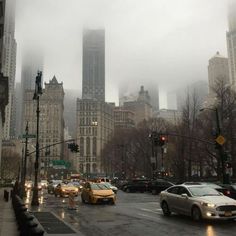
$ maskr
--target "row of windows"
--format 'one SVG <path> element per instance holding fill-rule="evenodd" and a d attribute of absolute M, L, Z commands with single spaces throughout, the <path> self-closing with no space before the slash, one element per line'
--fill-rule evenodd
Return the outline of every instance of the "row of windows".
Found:
<path fill-rule="evenodd" d="M 90 137 L 85 138 L 81 137 L 80 140 L 80 155 L 82 156 L 87 155 L 91 155 L 91 152 L 93 156 L 96 156 L 97 154 L 97 138 L 95 137 L 94 136 L 91 140 Z"/>
<path fill-rule="evenodd" d="M 80 127 L 80 133 L 79 131 L 80 135 L 90 135 L 97 136 L 97 128 L 96 127 L 92 127 L 91 129 L 91 127 L 87 128 Z"/>

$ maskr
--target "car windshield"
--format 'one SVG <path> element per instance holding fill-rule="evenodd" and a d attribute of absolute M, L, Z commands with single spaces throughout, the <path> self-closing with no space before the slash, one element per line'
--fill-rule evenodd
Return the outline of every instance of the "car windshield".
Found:
<path fill-rule="evenodd" d="M 190 187 L 188 188 L 192 195 L 195 196 L 220 196 L 221 194 L 219 192 L 212 188 L 207 186 L 197 187 L 193 186 L 195 187 Z"/>
<path fill-rule="evenodd" d="M 107 182 L 105 183 L 102 184 L 106 186 L 109 188 L 113 187 L 112 186 L 110 183 Z"/>
<path fill-rule="evenodd" d="M 111 189 L 109 187 L 104 184 L 98 183 L 94 183 L 92 184 L 91 185 L 91 189 L 94 190 L 104 190 Z"/>

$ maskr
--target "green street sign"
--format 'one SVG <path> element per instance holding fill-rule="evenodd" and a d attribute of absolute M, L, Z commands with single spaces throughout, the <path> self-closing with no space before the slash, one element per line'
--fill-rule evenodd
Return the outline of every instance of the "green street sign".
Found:
<path fill-rule="evenodd" d="M 36 138 L 36 135 L 34 134 L 27 134 L 29 135 L 24 134 L 23 133 L 22 138 Z"/>
<path fill-rule="evenodd" d="M 23 133 L 22 138 L 36 138 L 36 135 L 34 134 L 27 134 L 29 135 L 24 134 Z"/>

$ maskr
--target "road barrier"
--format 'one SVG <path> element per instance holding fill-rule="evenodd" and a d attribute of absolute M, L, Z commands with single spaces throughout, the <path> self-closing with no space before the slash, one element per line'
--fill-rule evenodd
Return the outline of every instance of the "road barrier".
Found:
<path fill-rule="evenodd" d="M 12 195 L 12 203 L 15 214 L 16 219 L 18 224 L 18 228 L 20 232 L 20 236 L 42 236 L 44 235 L 44 231 L 43 229 L 34 216 L 34 215 L 29 212 L 28 211 L 22 199 L 17 195 L 13 192 Z"/>

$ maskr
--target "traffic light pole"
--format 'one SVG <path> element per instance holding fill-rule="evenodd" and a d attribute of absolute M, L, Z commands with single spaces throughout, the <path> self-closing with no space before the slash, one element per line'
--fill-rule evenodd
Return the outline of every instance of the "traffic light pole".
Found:
<path fill-rule="evenodd" d="M 161 175 L 163 179 L 164 176 L 164 149 L 162 145 L 161 150 Z"/>

